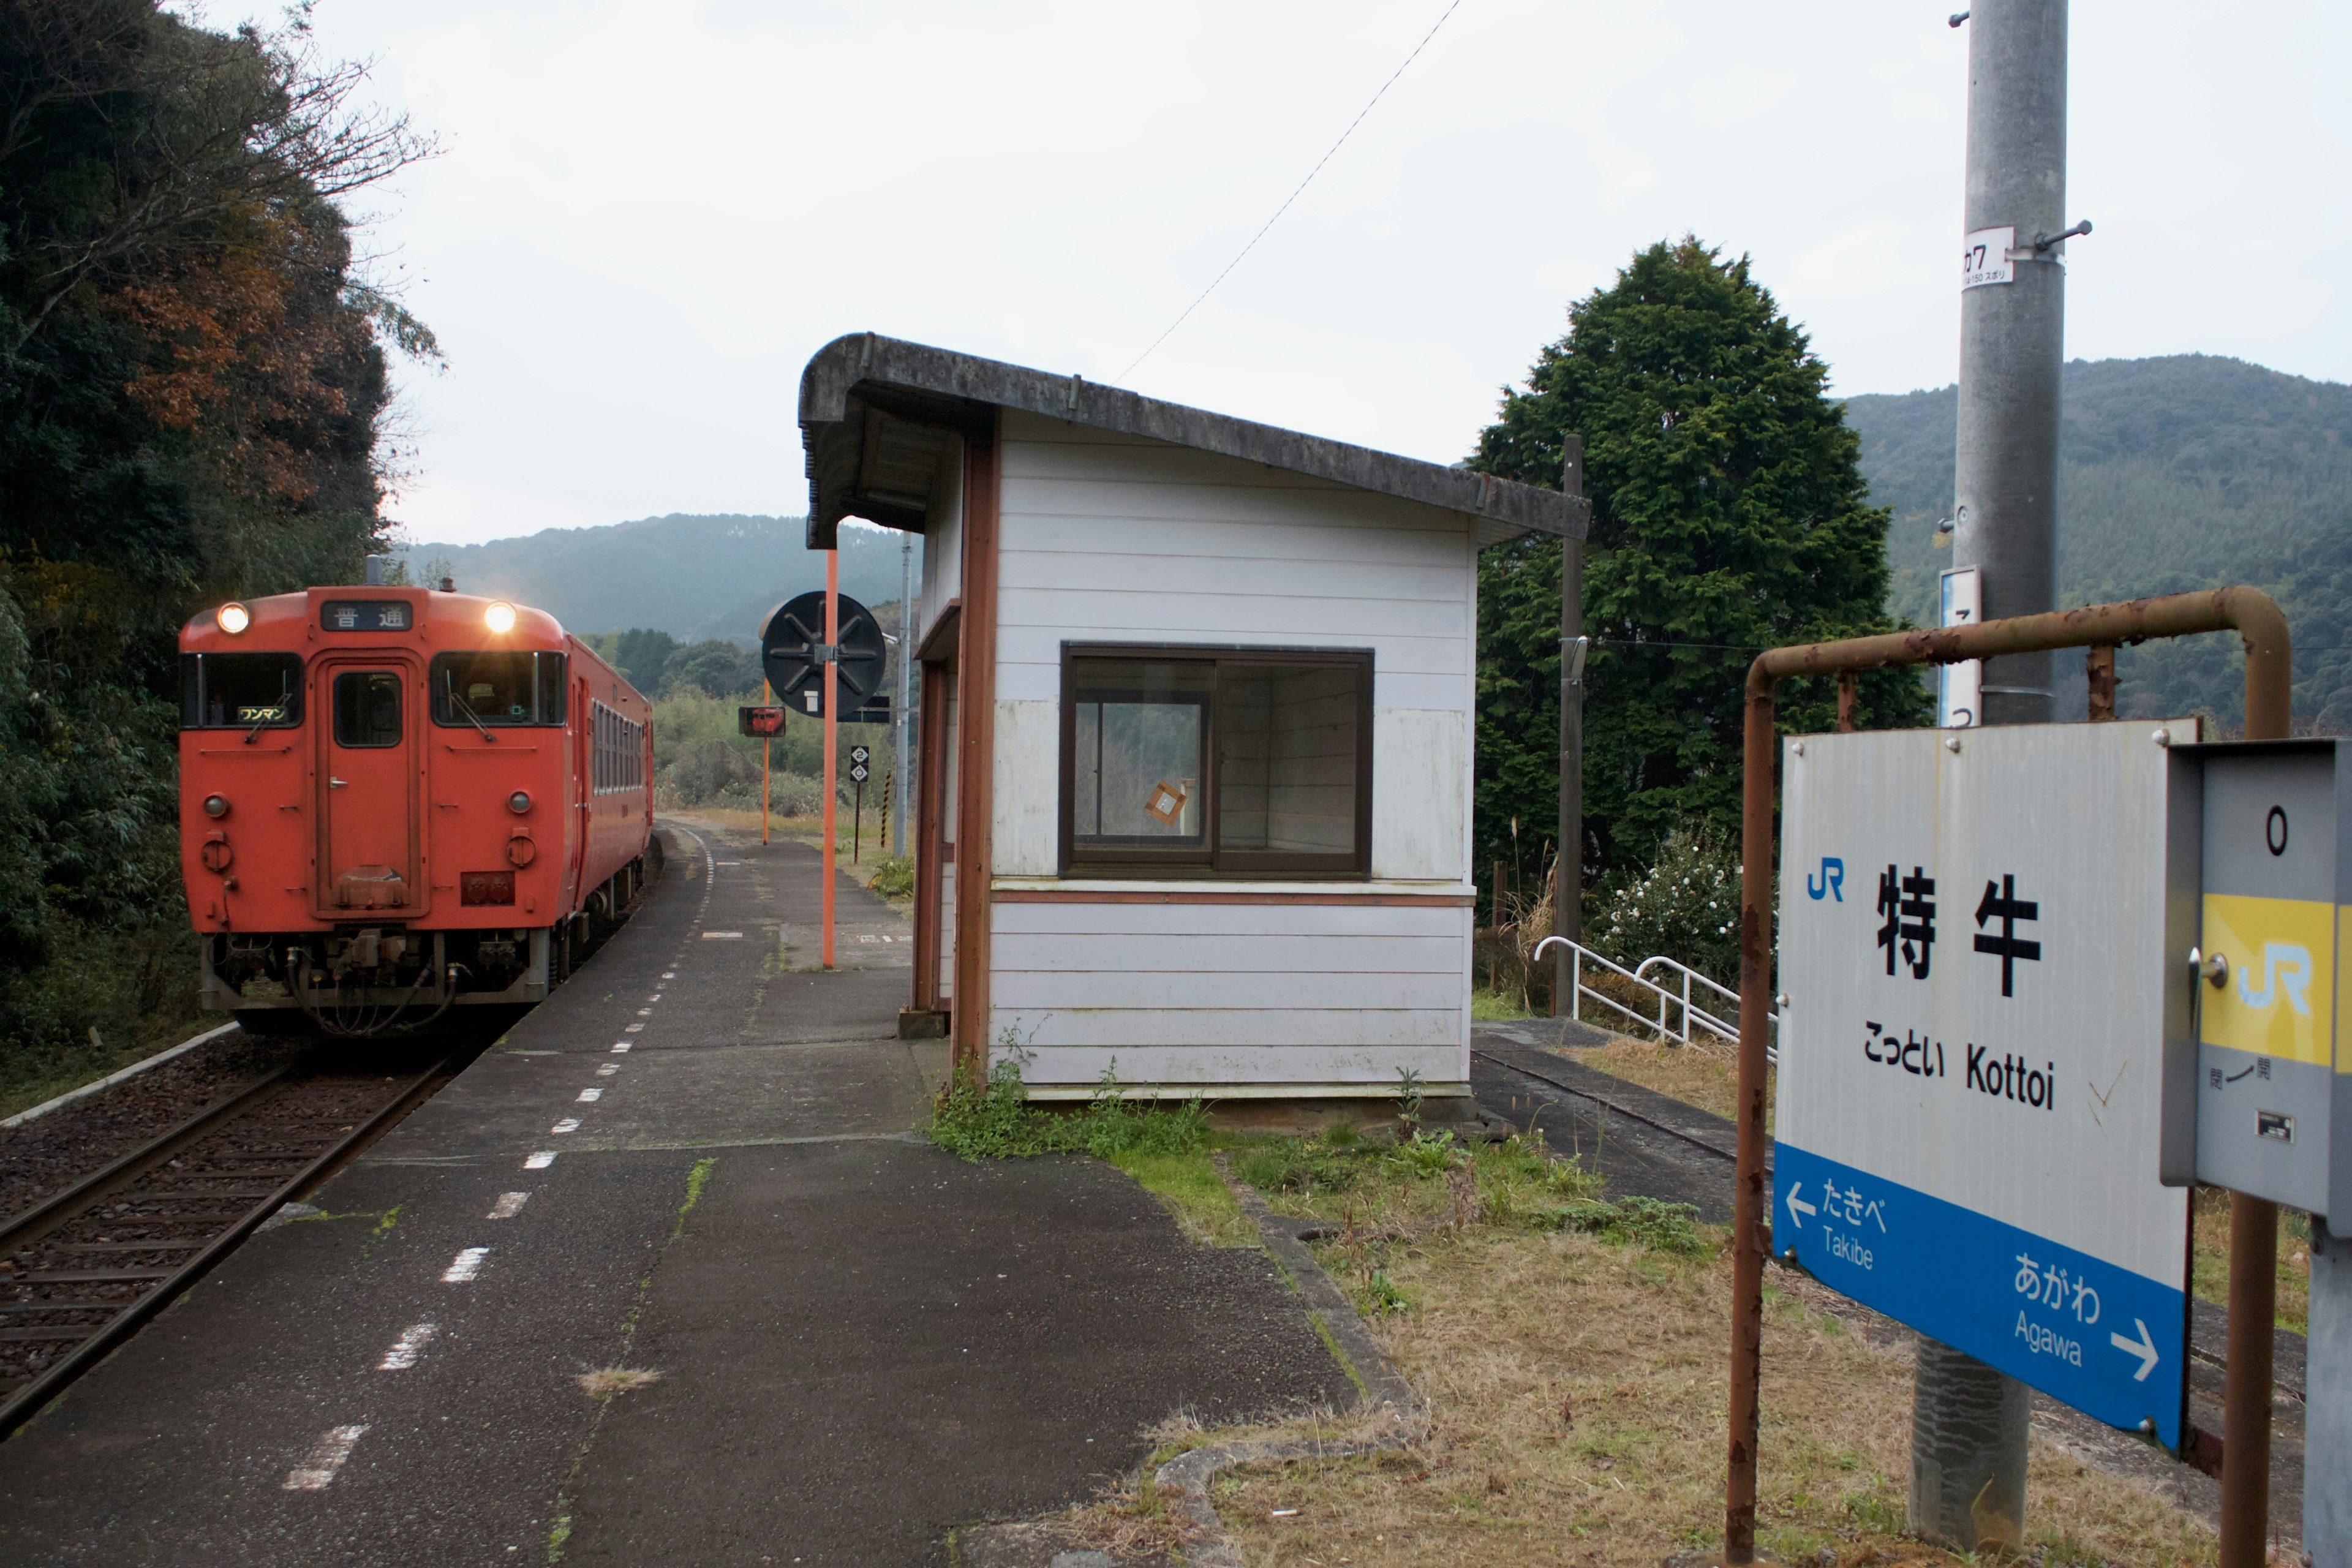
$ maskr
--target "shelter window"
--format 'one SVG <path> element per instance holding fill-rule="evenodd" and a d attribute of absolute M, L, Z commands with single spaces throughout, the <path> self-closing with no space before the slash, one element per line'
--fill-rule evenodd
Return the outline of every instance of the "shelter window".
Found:
<path fill-rule="evenodd" d="M 301 657 L 289 652 L 181 654 L 182 729 L 291 727 L 302 721 Z"/>
<path fill-rule="evenodd" d="M 1309 875 L 1359 877 L 1370 874 L 1371 657 L 1367 652 L 1092 646 L 1065 647 L 1061 810 L 1063 869 L 1113 868 L 1181 875 Z"/>
<path fill-rule="evenodd" d="M 402 718 L 402 678 L 395 671 L 364 670 L 337 674 L 331 687 L 335 744 L 348 749 L 396 747 L 404 740 Z"/>
<path fill-rule="evenodd" d="M 434 722 L 444 727 L 469 728 L 478 721 L 486 726 L 557 726 L 566 721 L 566 656 L 561 653 L 508 650 L 441 653 L 432 659 L 428 676 Z"/>

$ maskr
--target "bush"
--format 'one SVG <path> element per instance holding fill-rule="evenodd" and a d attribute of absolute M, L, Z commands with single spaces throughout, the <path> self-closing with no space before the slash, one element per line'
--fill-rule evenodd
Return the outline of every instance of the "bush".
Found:
<path fill-rule="evenodd" d="M 887 898 L 899 898 L 910 896 L 914 887 L 914 865 L 911 857 L 897 857 L 881 859 L 867 884 L 868 888 Z"/>
<path fill-rule="evenodd" d="M 1700 825 L 1675 829 L 1664 842 L 1652 867 L 1626 885 L 1612 901 L 1590 943 L 1597 952 L 1629 967 L 1652 955 L 1664 955 L 1685 964 L 1722 984 L 1736 986 L 1738 975 L 1738 931 L 1741 879 L 1737 844 Z"/>

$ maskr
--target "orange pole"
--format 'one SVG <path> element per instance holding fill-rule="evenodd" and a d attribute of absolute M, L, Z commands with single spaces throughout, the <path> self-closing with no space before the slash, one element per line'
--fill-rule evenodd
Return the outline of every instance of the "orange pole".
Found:
<path fill-rule="evenodd" d="M 770 843 L 770 783 L 772 741 L 763 738 L 762 752 L 762 816 L 761 841 L 764 847 Z M 773 697 L 772 685 L 763 678 L 762 687 L 763 706 L 772 704 Z"/>
<path fill-rule="evenodd" d="M 826 552 L 825 632 L 828 652 L 824 671 L 823 807 L 823 861 L 821 964 L 827 971 L 835 966 L 836 827 L 837 674 L 839 556 L 837 549 Z"/>

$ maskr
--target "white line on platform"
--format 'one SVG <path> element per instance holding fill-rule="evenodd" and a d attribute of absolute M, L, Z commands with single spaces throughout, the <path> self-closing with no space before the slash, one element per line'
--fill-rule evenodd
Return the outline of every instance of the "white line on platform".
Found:
<path fill-rule="evenodd" d="M 640 1017 L 646 1017 L 650 1016 L 651 1011 L 651 1006 L 642 1007 L 636 1010 L 636 1016 Z"/>
<path fill-rule="evenodd" d="M 614 1043 L 611 1047 L 611 1052 L 614 1054 L 626 1054 L 632 1049 L 632 1042 L 624 1040 Z"/>
<path fill-rule="evenodd" d="M 283 1485 L 284 1489 L 319 1490 L 328 1488 L 349 1456 L 356 1443 L 368 1428 L 364 1424 L 334 1427 L 320 1437 L 308 1455 L 304 1465 L 290 1470 Z"/>
<path fill-rule="evenodd" d="M 744 934 L 740 931 L 705 931 L 701 933 L 702 940 L 740 940 Z"/>
<path fill-rule="evenodd" d="M 602 1064 L 597 1069 L 597 1075 L 601 1077 L 608 1077 L 616 1074 L 619 1069 L 618 1064 Z"/>
<path fill-rule="evenodd" d="M 486 1217 L 491 1220 L 500 1220 L 510 1219 L 519 1214 L 530 1195 L 528 1191 L 507 1192 L 499 1196 Z"/>
<path fill-rule="evenodd" d="M 565 1117 L 551 1128 L 551 1134 L 564 1134 L 576 1131 L 581 1124 L 579 1119 L 572 1117 Z"/>
<path fill-rule="evenodd" d="M 625 1026 L 625 1033 L 641 1032 L 646 1026 L 643 1023 L 634 1023 Z"/>
<path fill-rule="evenodd" d="M 377 1370 L 384 1372 L 404 1371 L 414 1366 L 425 1345 L 437 1334 L 437 1325 L 430 1321 L 424 1321 L 411 1326 L 401 1334 L 378 1363 Z"/>
<path fill-rule="evenodd" d="M 556 1152 L 552 1151 L 535 1152 L 527 1157 L 523 1166 L 527 1170 L 541 1170 L 550 1167 L 556 1158 Z"/>
<path fill-rule="evenodd" d="M 600 1087 L 589 1087 L 580 1090 L 577 1098 L 580 1102 L 593 1102 L 600 1100 L 604 1089 Z"/>
<path fill-rule="evenodd" d="M 651 994 L 648 998 L 648 1002 L 656 1003 L 662 999 L 662 993 L 657 992 Z"/>
<path fill-rule="evenodd" d="M 670 980 L 676 977 L 675 971 L 671 971 L 663 973 L 662 977 L 665 980 Z"/>
<path fill-rule="evenodd" d="M 474 1247 L 462 1249 L 441 1277 L 442 1282 L 454 1284 L 470 1282 L 477 1277 L 490 1247 Z"/>

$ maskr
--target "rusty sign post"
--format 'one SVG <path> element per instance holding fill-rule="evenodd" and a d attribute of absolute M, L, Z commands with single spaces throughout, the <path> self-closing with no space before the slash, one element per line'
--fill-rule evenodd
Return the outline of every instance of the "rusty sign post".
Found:
<path fill-rule="evenodd" d="M 2292 651 L 2285 619 L 2265 594 L 2242 586 L 1939 628 L 1772 649 L 1754 660 L 1747 679 L 1744 750 L 1738 1108 L 1731 1382 L 1729 1392 L 1725 1561 L 1738 1566 L 1755 1562 L 1763 1268 L 1767 1254 L 1765 1091 L 1773 946 L 1769 904 L 1773 884 L 1776 690 L 1780 679 L 1904 666 L 1934 665 L 2069 647 L 2109 650 L 2119 644 L 2236 628 L 2246 646 L 2246 738 L 2284 738 L 2288 726 Z M 2254 1568 L 2262 1560 L 2267 1506 L 2270 1342 L 2275 1281 L 2266 1258 L 2274 1237 L 2275 1205 L 2233 1194 L 2221 1568 Z"/>

